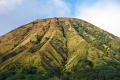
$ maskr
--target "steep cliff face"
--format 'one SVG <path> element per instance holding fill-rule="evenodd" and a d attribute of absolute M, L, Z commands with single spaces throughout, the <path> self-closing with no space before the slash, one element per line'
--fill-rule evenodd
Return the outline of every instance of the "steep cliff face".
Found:
<path fill-rule="evenodd" d="M 47 18 L 49 19 L 36 20 L 28 24 L 22 26 L 0 37 L 0 68 L 1 70 L 13 68 L 14 66 L 15 70 L 16 70 L 20 71 L 23 67 L 34 66 L 38 68 L 38 70 L 46 71 L 48 70 L 52 71 L 57 70 L 57 69 L 62 67 L 62 70 L 71 71 L 75 66 L 77 70 L 78 69 L 78 65 L 80 70 L 84 68 L 88 68 L 89 69 L 94 68 L 101 65 L 106 64 L 110 61 L 120 63 L 120 38 L 117 37 L 93 25 L 85 21 L 79 19 L 73 18 Z M 113 65 L 112 68 L 114 69 Z"/>

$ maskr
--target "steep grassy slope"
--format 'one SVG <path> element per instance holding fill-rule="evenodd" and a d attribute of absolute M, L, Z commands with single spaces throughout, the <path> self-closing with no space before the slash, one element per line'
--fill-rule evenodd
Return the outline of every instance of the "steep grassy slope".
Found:
<path fill-rule="evenodd" d="M 104 72 L 105 69 L 108 69 L 108 74 L 111 70 L 114 74 L 114 76 L 109 79 L 116 79 L 120 78 L 120 75 L 115 75 L 120 69 L 120 38 L 117 37 L 83 20 L 72 18 L 47 18 L 49 19 L 37 20 L 32 22 L 28 24 L 22 26 L 0 37 L 0 69 L 3 73 L 0 74 L 3 75 L 4 71 L 9 70 L 7 69 L 14 71 L 13 77 L 17 75 L 16 74 L 20 73 L 19 77 L 25 79 L 28 77 L 21 74 L 23 74 L 27 75 L 28 74 L 35 74 L 34 77 L 40 75 L 39 79 L 42 78 L 42 80 L 47 79 L 51 80 L 56 79 L 60 79 L 65 80 L 69 79 L 71 80 L 75 79 L 86 80 L 90 79 L 91 80 L 96 79 L 101 80 L 108 79 L 108 76 L 111 76 L 112 74 L 105 76 L 105 75 L 107 71 Z M 6 79 L 6 77 L 2 77 L 1 79 Z M 40 72 L 44 73 L 46 74 L 40 74 L 42 73 Z M 91 75 L 89 76 L 85 77 L 87 76 L 85 75 Z M 8 78 L 10 78 L 9 75 Z"/>

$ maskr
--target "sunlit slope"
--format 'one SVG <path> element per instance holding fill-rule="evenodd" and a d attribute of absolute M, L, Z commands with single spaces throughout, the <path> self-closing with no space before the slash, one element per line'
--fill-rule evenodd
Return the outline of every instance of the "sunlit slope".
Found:
<path fill-rule="evenodd" d="M 57 69 L 62 66 L 63 66 L 65 71 L 66 70 L 70 71 L 73 67 L 78 65 L 82 68 L 93 68 L 100 65 L 105 64 L 109 61 L 112 60 L 119 63 L 120 61 L 120 38 L 117 37 L 93 25 L 85 21 L 79 19 L 73 18 L 47 18 L 49 19 L 36 20 L 28 24 L 22 26 L 0 37 L 0 68 L 1 70 L 6 69 L 8 69 L 14 66 L 16 67 L 19 65 L 19 69 L 20 69 L 25 66 L 35 66 L 40 70 L 46 71 L 47 70 L 53 70 Z M 17 69 L 19 72 L 18 68 L 15 69 Z"/>

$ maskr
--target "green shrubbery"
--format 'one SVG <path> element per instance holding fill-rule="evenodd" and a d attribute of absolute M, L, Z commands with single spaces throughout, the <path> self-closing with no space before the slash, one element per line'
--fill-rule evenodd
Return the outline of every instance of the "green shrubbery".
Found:
<path fill-rule="evenodd" d="M 31 66 L 24 67 L 20 70 L 22 71 L 16 72 L 16 70 L 12 69 L 6 70 L 8 71 L 0 72 L 0 80 L 49 80 L 49 79 L 54 77 L 55 76 L 59 78 L 61 80 L 119 80 L 120 78 L 120 63 L 115 62 L 112 60 L 108 62 L 106 63 L 108 64 L 103 64 L 95 67 L 91 67 L 94 65 L 93 64 L 91 61 L 87 60 L 80 60 L 77 65 L 73 66 L 71 69 L 71 71 L 65 71 L 63 67 L 59 67 L 53 70 L 47 70 L 46 72 L 38 71 L 37 67 Z M 89 65 L 90 67 L 86 67 Z M 83 63 L 82 65 L 80 64 Z M 85 67 L 82 67 L 83 66 Z"/>
<path fill-rule="evenodd" d="M 112 41 L 111 37 L 115 38 L 116 37 L 104 31 L 100 31 L 96 29 L 93 28 L 95 27 L 87 26 L 84 24 L 83 26 L 82 23 L 79 23 L 74 21 L 70 21 L 71 24 L 82 38 L 87 41 L 87 42 L 92 44 L 92 46 L 96 47 L 96 48 L 101 50 L 102 51 L 104 52 L 102 53 L 108 53 L 107 50 L 107 48 L 110 48 L 112 52 L 111 51 L 111 55 L 113 53 L 119 53 L 120 51 L 120 45 L 119 45 L 115 42 Z M 95 37 L 93 38 L 96 38 L 94 40 L 90 39 L 90 36 Z M 119 41 L 116 42 L 120 43 Z M 106 45 L 106 47 L 103 46 Z M 87 35 L 91 35 L 89 36 Z M 90 29 L 91 28 L 93 29 Z"/>
<path fill-rule="evenodd" d="M 50 74 L 53 74 L 49 72 L 42 74 L 38 72 L 37 73 L 37 68 L 33 66 L 28 66 L 30 67 L 23 67 L 21 71 L 22 72 L 17 72 L 14 70 L 12 70 L 10 69 L 3 72 L 0 72 L 0 80 L 47 80 L 45 79 L 49 78 L 54 76 Z"/>

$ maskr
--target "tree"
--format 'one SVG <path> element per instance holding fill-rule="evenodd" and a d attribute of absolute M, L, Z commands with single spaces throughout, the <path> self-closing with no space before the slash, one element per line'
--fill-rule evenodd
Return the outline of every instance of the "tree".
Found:
<path fill-rule="evenodd" d="M 27 74 L 35 74 L 37 72 L 37 68 L 33 66 L 28 66 L 30 67 L 25 67 L 22 69 L 22 73 Z"/>
<path fill-rule="evenodd" d="M 25 78 L 23 74 L 17 73 L 19 74 L 16 74 L 12 76 L 11 77 L 6 79 L 7 80 L 23 80 Z"/>

